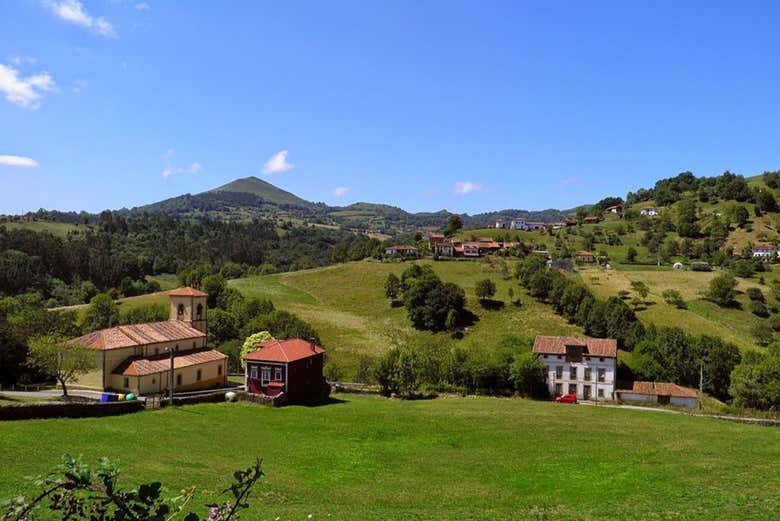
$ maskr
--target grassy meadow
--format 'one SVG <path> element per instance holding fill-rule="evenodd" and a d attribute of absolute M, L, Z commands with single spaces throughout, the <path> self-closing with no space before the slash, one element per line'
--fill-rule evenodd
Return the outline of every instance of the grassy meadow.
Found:
<path fill-rule="evenodd" d="M 249 404 L 206 404 L 99 419 L 0 422 L 0 499 L 32 489 L 26 478 L 49 470 L 64 452 L 83 455 L 93 462 L 104 455 L 121 462 L 123 483 L 160 479 L 172 492 L 194 484 L 200 491 L 192 505 L 202 505 L 226 486 L 231 471 L 261 456 L 267 474 L 253 494 L 247 520 L 300 519 L 378 520 L 411 519 L 451 520 L 556 519 L 776 519 L 780 514 L 780 430 L 672 414 L 494 398 L 447 398 L 408 402 L 369 396 L 340 395 L 328 406 L 273 409 Z"/>
<path fill-rule="evenodd" d="M 329 362 L 337 365 L 347 379 L 353 375 L 361 355 L 375 356 L 388 349 L 393 338 L 400 334 L 422 337 L 436 336 L 437 342 L 458 344 L 470 349 L 492 349 L 506 334 L 532 337 L 538 334 L 564 334 L 580 331 L 553 312 L 548 306 L 539 303 L 527 296 L 512 279 L 505 280 L 496 266 L 485 262 L 463 261 L 437 262 L 420 261 L 433 265 L 435 271 L 445 282 L 454 282 L 464 288 L 467 296 L 467 309 L 477 317 L 477 321 L 466 329 L 464 338 L 457 340 L 444 333 L 435 335 L 413 330 L 403 307 L 391 307 L 384 294 L 383 284 L 389 272 L 400 275 L 409 263 L 380 263 L 367 261 L 349 263 L 325 268 L 232 280 L 230 284 L 246 295 L 272 299 L 277 308 L 293 312 L 310 322 L 318 332 L 328 352 Z M 490 277 L 497 285 L 496 299 L 503 305 L 498 309 L 484 309 L 473 294 L 476 281 Z M 510 303 L 508 293 L 510 286 L 521 303 L 520 307 Z M 511 274 L 512 262 L 508 266 Z"/>

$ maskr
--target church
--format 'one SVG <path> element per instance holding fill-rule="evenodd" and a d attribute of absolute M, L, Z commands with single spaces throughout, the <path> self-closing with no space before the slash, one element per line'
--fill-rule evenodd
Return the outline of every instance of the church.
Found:
<path fill-rule="evenodd" d="M 227 381 L 227 355 L 207 348 L 207 293 L 186 286 L 169 292 L 169 317 L 167 321 L 118 326 L 96 331 L 72 340 L 95 352 L 96 371 L 82 379 L 86 385 L 106 390 L 143 395 L 166 393 L 171 385 L 171 352 L 173 356 L 173 392 L 192 391 L 226 386 Z"/>

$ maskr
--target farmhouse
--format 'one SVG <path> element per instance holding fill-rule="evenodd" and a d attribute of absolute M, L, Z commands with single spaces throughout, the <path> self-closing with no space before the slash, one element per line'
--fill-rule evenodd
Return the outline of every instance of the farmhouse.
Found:
<path fill-rule="evenodd" d="M 119 326 L 99 330 L 72 340 L 94 351 L 97 370 L 84 378 L 98 388 L 145 395 L 167 392 L 171 384 L 171 366 L 173 366 L 173 390 L 182 391 L 204 389 L 225 386 L 227 379 L 227 356 L 217 351 L 206 349 L 207 331 L 207 294 L 194 288 L 180 288 L 169 293 L 169 321 Z"/>
<path fill-rule="evenodd" d="M 755 258 L 769 259 L 773 257 L 773 256 L 777 250 L 777 248 L 770 244 L 764 244 L 762 245 L 757 245 L 752 248 L 752 256 Z"/>
<path fill-rule="evenodd" d="M 417 248 L 413 246 L 405 245 L 397 245 L 385 248 L 385 256 L 397 256 L 407 258 L 415 258 L 419 257 L 419 253 Z"/>
<path fill-rule="evenodd" d="M 327 395 L 329 387 L 323 376 L 324 355 L 325 349 L 311 341 L 295 338 L 286 340 L 270 340 L 260 344 L 258 349 L 248 354 L 244 359 L 246 363 L 245 381 L 247 392 L 275 397 L 283 392 L 291 403 L 305 403 L 315 401 Z"/>
<path fill-rule="evenodd" d="M 693 389 L 677 385 L 672 383 L 652 382 L 645 382 L 639 381 L 633 383 L 632 389 L 628 390 L 619 390 L 615 392 L 618 399 L 622 401 L 641 402 L 649 402 L 661 404 L 668 404 L 690 408 L 694 408 L 697 403 L 697 391 Z"/>
<path fill-rule="evenodd" d="M 598 216 L 588 216 L 583 219 L 583 222 L 587 224 L 595 224 L 600 222 L 601 218 Z"/>
<path fill-rule="evenodd" d="M 596 262 L 596 257 L 592 252 L 585 250 L 581 250 L 576 252 L 574 257 L 576 262 L 588 264 Z"/>
<path fill-rule="evenodd" d="M 640 215 L 647 216 L 657 216 L 658 214 L 658 209 L 652 206 L 648 206 L 640 209 Z"/>
<path fill-rule="evenodd" d="M 623 206 L 621 205 L 615 205 L 613 206 L 607 207 L 604 211 L 605 214 L 610 214 L 608 213 L 622 215 L 623 211 Z"/>
<path fill-rule="evenodd" d="M 609 399 L 613 397 L 616 375 L 617 343 L 615 339 L 582 338 L 550 336 L 537 336 L 532 350 L 546 366 L 546 379 L 550 395 L 575 394 L 578 399 Z"/>

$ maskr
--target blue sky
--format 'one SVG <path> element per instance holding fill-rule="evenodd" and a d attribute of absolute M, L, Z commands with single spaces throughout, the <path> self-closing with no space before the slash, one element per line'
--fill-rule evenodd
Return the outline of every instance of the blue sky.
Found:
<path fill-rule="evenodd" d="M 457 2 L 451 1 L 223 2 L 139 0 L 7 0 L 0 9 L 0 214 L 47 208 L 93 211 L 139 205 L 184 193 L 195 193 L 253 174 L 310 200 L 342 205 L 358 201 L 384 202 L 415 211 L 446 209 L 471 213 L 508 208 L 564 208 L 627 192 L 684 170 L 711 176 L 728 169 L 746 175 L 780 168 L 780 40 L 775 36 L 780 4 L 767 2 Z"/>

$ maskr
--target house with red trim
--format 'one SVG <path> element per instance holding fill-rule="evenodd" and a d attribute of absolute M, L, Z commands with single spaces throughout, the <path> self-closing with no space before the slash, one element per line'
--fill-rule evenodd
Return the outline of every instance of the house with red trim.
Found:
<path fill-rule="evenodd" d="M 313 342 L 297 338 L 283 340 L 269 340 L 260 344 L 258 349 L 248 354 L 244 359 L 246 363 L 245 376 L 245 386 L 248 393 L 270 396 L 285 395 L 290 403 L 308 403 L 320 400 L 329 395 L 329 387 L 323 375 L 324 357 L 325 349 Z"/>

